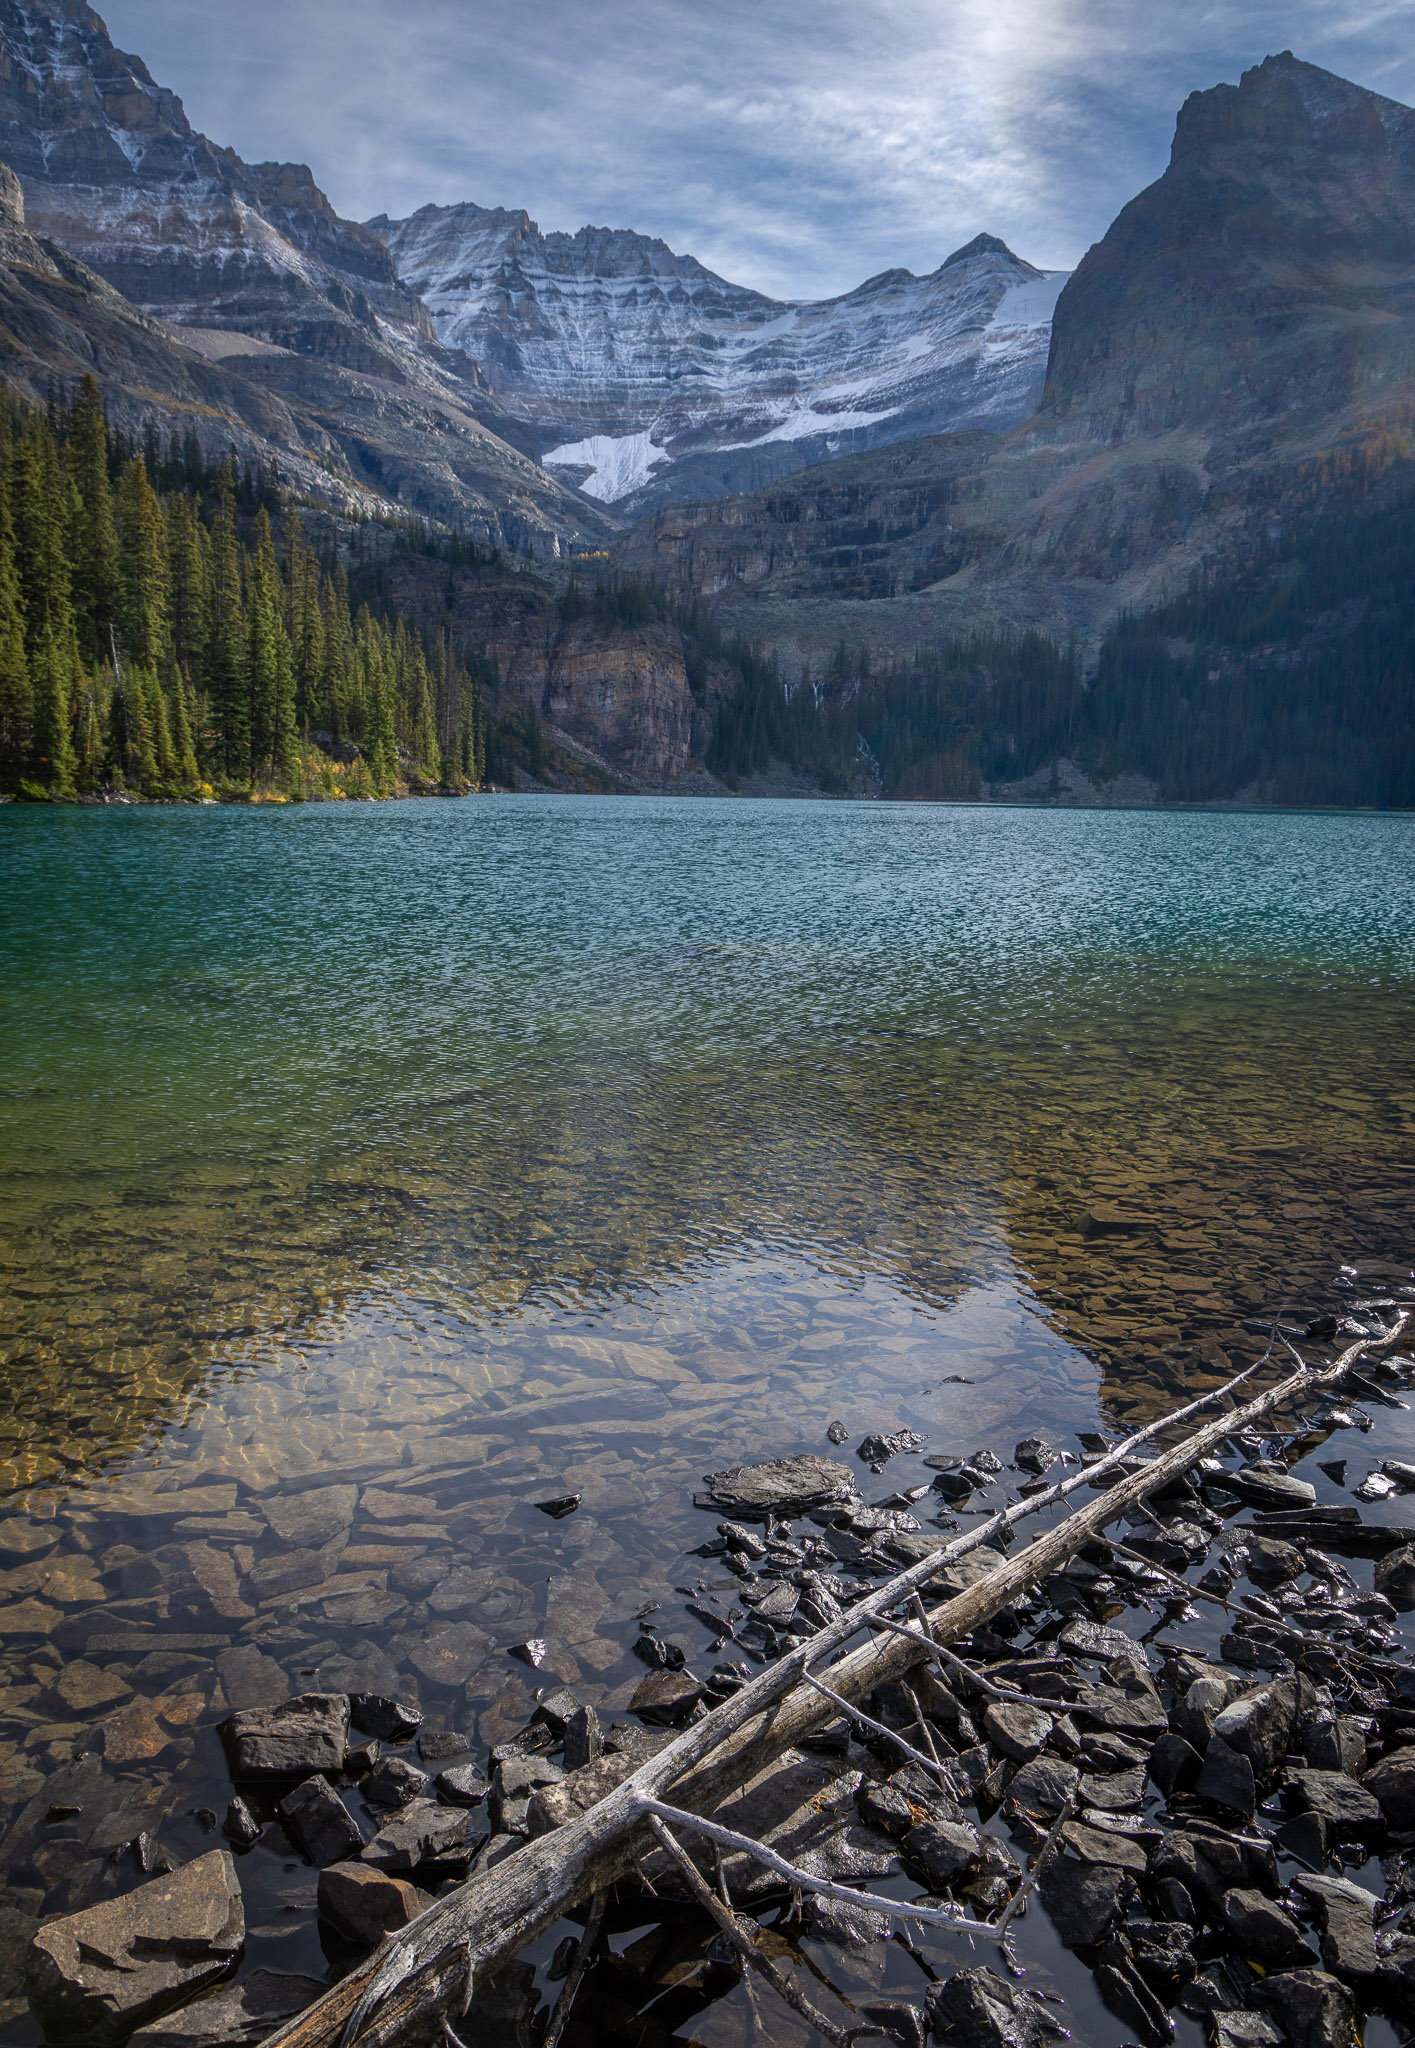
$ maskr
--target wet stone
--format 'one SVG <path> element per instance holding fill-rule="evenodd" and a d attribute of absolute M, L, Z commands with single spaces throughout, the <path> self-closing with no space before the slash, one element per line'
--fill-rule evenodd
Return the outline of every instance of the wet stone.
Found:
<path fill-rule="evenodd" d="M 341 1694 L 303 1694 L 272 1708 L 245 1709 L 232 1714 L 219 1726 L 233 1778 L 239 1782 L 288 1779 L 316 1772 L 336 1772 L 344 1766 L 349 1716 L 348 1698 Z"/>
<path fill-rule="evenodd" d="M 1007 1788 L 1004 1809 L 1009 1816 L 1022 1816 L 1041 1820 L 1045 1826 L 1079 1790 L 1080 1774 L 1075 1765 L 1056 1758 L 1040 1757 L 1023 1766 L 1012 1779 Z"/>
<path fill-rule="evenodd" d="M 1238 1752 L 1216 1734 L 1209 1744 L 1194 1787 L 1196 1795 L 1249 1818 L 1256 1812 L 1256 1789 L 1253 1765 L 1249 1757 Z"/>
<path fill-rule="evenodd" d="M 483 1666 L 492 1650 L 490 1638 L 472 1623 L 456 1622 L 427 1634 L 409 1653 L 409 1661 L 422 1677 L 430 1683 L 447 1687 L 462 1686 Z"/>
<path fill-rule="evenodd" d="M 301 2012 L 329 1989 L 325 1981 L 307 1976 L 259 1968 L 236 1983 L 200 1998 L 196 2003 L 144 2025 L 130 2038 L 137 2048 L 252 2048 Z"/>
<path fill-rule="evenodd" d="M 277 1810 L 288 1834 L 316 1865 L 322 1866 L 357 1856 L 363 1845 L 363 1838 L 356 1823 L 343 1802 L 322 1777 L 314 1776 L 301 1784 L 279 1802 Z"/>
<path fill-rule="evenodd" d="M 685 1722 L 705 1692 L 703 1684 L 684 1671 L 659 1670 L 650 1672 L 636 1689 L 629 1702 L 629 1710 L 651 1725 L 678 1726 Z"/>
<path fill-rule="evenodd" d="M 920 1872 L 931 1890 L 941 1890 L 962 1874 L 977 1869 L 981 1861 L 981 1845 L 978 1831 L 966 1822 L 938 1822 L 926 1821 L 912 1828 L 902 1841 L 902 1851 L 909 1863 Z"/>
<path fill-rule="evenodd" d="M 1407 1609 L 1415 1605 L 1415 1547 L 1405 1545 L 1377 1560 L 1374 1571 L 1374 1587 L 1376 1592 L 1384 1595 L 1400 1608 Z"/>
<path fill-rule="evenodd" d="M 240 1645 L 220 1651 L 216 1659 L 216 1667 L 229 1705 L 234 1709 L 276 1706 L 289 1695 L 289 1683 L 280 1665 L 253 1645 Z"/>
<path fill-rule="evenodd" d="M 50 1690 L 55 1700 L 72 1714 L 85 1715 L 129 1699 L 133 1690 L 124 1679 L 83 1659 L 73 1659 L 59 1672 Z"/>
<path fill-rule="evenodd" d="M 423 1714 L 419 1707 L 404 1700 L 376 1693 L 354 1692 L 349 1695 L 350 1722 L 353 1727 L 363 1734 L 398 1743 L 410 1740 L 422 1726 Z"/>
<path fill-rule="evenodd" d="M 317 1898 L 319 1912 L 352 1941 L 372 1948 L 387 1934 L 408 1925 L 423 1908 L 424 1900 L 412 1882 L 361 1862 L 338 1862 L 321 1870 Z"/>
<path fill-rule="evenodd" d="M 1249 1576 L 1277 1583 L 1283 1583 L 1297 1577 L 1305 1568 L 1305 1561 L 1300 1550 L 1295 1546 L 1280 1539 L 1266 1537 L 1253 1533 L 1246 1537 Z"/>
<path fill-rule="evenodd" d="M 1259 1508 L 1277 1510 L 1313 1506 L 1316 1501 L 1316 1489 L 1308 1482 L 1298 1479 L 1271 1461 L 1261 1461 L 1227 1474 L 1223 1484 L 1242 1499 Z"/>
<path fill-rule="evenodd" d="M 1364 1768 L 1366 1761 L 1366 1741 L 1361 1725 L 1350 1717 L 1326 1716 L 1308 1725 L 1303 1734 L 1303 1751 L 1308 1763 L 1318 1770 L 1342 1773 L 1356 1778 Z"/>
<path fill-rule="evenodd" d="M 1288 1751 L 1298 1709 L 1298 1688 L 1294 1680 L 1281 1679 L 1245 1693 L 1222 1709 L 1213 1722 L 1213 1734 L 1231 1749 L 1249 1758 L 1258 1777 L 1267 1778 Z"/>
<path fill-rule="evenodd" d="M 1191 1790 L 1199 1776 L 1202 1766 L 1202 1758 L 1181 1736 L 1172 1733 L 1160 1738 L 1154 1747 L 1149 1766 L 1150 1779 L 1166 1797 L 1173 1792 Z"/>
<path fill-rule="evenodd" d="M 1020 1985 L 1005 1980 L 985 1966 L 955 1972 L 943 1982 L 930 1984 L 926 1997 L 932 2037 L 937 2041 L 966 2044 L 966 2048 L 1041 2048 L 1052 2032 L 1041 2004 Z"/>
<path fill-rule="evenodd" d="M 810 1455 L 724 1470 L 706 1477 L 707 1497 L 698 1497 L 700 1504 L 748 1520 L 788 1519 L 819 1508 L 859 1506 L 860 1498 L 851 1470 L 835 1461 Z"/>
<path fill-rule="evenodd" d="M 1281 2027 L 1292 2048 L 1357 2048 L 1352 1993 L 1329 1973 L 1312 1967 L 1267 1976 L 1254 1992 Z"/>
<path fill-rule="evenodd" d="M 1146 1771 L 1137 1769 L 1100 1776 L 1088 1774 L 1081 1776 L 1078 1795 L 1083 1805 L 1118 1813 L 1127 1811 L 1139 1805 L 1144 1793 Z"/>
<path fill-rule="evenodd" d="M 31 2004 L 51 2038 L 113 2043 L 166 2008 L 192 1996 L 225 1975 L 244 1943 L 245 1927 L 239 1883 L 230 1853 L 217 1849 L 130 1893 L 42 1927 L 32 1940 L 25 1965 Z"/>
<path fill-rule="evenodd" d="M 1088 1865 L 1068 1856 L 1054 1857 L 1047 1865 L 1038 1884 L 1039 1895 L 1063 1945 L 1069 1949 L 1088 1948 L 1099 1942 L 1121 1915 L 1134 1887 L 1130 1873 L 1112 1866 Z"/>
<path fill-rule="evenodd" d="M 1289 1969 L 1315 1961 L 1312 1952 L 1293 1920 L 1279 1906 L 1256 1891 L 1234 1888 L 1224 1894 L 1221 1907 L 1225 1926 L 1243 1956 L 1269 1970 Z"/>
<path fill-rule="evenodd" d="M 1322 1959 L 1325 1969 L 1349 1982 L 1364 1983 L 1374 1979 L 1380 1969 L 1373 1923 L 1377 1901 L 1372 1894 L 1350 1880 L 1303 1874 L 1295 1879 L 1293 1887 L 1311 1901 L 1317 1912 Z"/>
<path fill-rule="evenodd" d="M 565 1725 L 563 1759 L 565 1771 L 572 1771 L 591 1761 L 600 1754 L 603 1744 L 603 1737 L 598 1716 L 593 1706 L 579 1706 Z"/>
<path fill-rule="evenodd" d="M 1208 2031 L 1208 2048 L 1283 2048 L 1283 2036 L 1268 2018 L 1257 2012 L 1246 2010 L 1216 2012 L 1211 2015 Z"/>
<path fill-rule="evenodd" d="M 1052 1717 L 1038 1709 L 1009 1702 L 991 1702 L 986 1708 L 984 1715 L 985 1730 L 990 1743 L 1006 1757 L 1020 1764 L 1028 1763 L 1045 1748 L 1053 1727 Z"/>
<path fill-rule="evenodd" d="M 1383 1814 L 1378 1800 L 1371 1790 L 1340 1772 L 1311 1769 L 1291 1769 L 1283 1777 L 1283 1791 L 1301 1810 L 1317 1814 L 1325 1823 L 1333 1840 L 1361 1839 L 1379 1832 L 1383 1825 Z"/>
<path fill-rule="evenodd" d="M 316 1549 L 351 1527 L 358 1498 L 358 1489 L 351 1485 L 324 1485 L 296 1495 L 277 1494 L 261 1504 L 269 1526 L 282 1543 L 294 1549 Z"/>
<path fill-rule="evenodd" d="M 1063 1831 L 1063 1840 L 1067 1848 L 1084 1863 L 1127 1870 L 1142 1877 L 1147 1871 L 1147 1858 L 1142 1846 L 1125 1836 L 1072 1820 Z"/>
<path fill-rule="evenodd" d="M 1171 1920 L 1158 1922 L 1130 1922 L 1125 1931 L 1136 1967 L 1149 1987 L 1167 2001 L 1172 2000 L 1193 1980 L 1197 1969 L 1193 1951 L 1194 1934 L 1190 1925 Z"/>
<path fill-rule="evenodd" d="M 238 1797 L 229 1803 L 221 1829 L 227 1838 L 240 1848 L 249 1848 L 262 1834 L 262 1826 L 244 1800 Z"/>
<path fill-rule="evenodd" d="M 427 1773 L 403 1758 L 389 1757 L 377 1762 L 360 1787 L 363 1797 L 372 1804 L 397 1808 L 425 1792 L 429 1781 Z"/>
<path fill-rule="evenodd" d="M 397 1874 L 459 1853 L 465 1842 L 469 1816 L 465 1810 L 447 1808 L 435 1802 L 422 1800 L 411 1803 L 398 1817 L 384 1825 L 362 1851 L 363 1862 Z"/>
<path fill-rule="evenodd" d="M 438 1773 L 434 1781 L 436 1790 L 442 1799 L 456 1806 L 474 1807 L 485 1801 L 489 1788 L 488 1782 L 474 1764 L 469 1764 L 449 1768 Z"/>
<path fill-rule="evenodd" d="M 578 1493 L 560 1496 L 534 1503 L 538 1510 L 556 1520 L 563 1519 L 576 1511 L 582 1503 L 584 1496 Z"/>
<path fill-rule="evenodd" d="M 1393 1828 L 1402 1831 L 1415 1830 L 1415 1747 L 1398 1749 L 1367 1770 L 1361 1782 L 1376 1799 L 1387 1823 Z"/>

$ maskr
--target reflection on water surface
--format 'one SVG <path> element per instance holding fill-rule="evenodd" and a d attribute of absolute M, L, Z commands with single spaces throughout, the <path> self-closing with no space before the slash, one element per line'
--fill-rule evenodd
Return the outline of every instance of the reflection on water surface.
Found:
<path fill-rule="evenodd" d="M 825 1426 L 918 1428 L 940 1449 L 1119 1421 L 1211 1379 L 1243 1347 L 1242 1316 L 1314 1290 L 1341 1259 L 1410 1261 L 1415 1093 L 1409 1027 L 1415 820 L 1152 815 L 653 801 L 503 799 L 277 812 L 0 813 L 6 887 L 0 1066 L 0 1251 L 5 1273 L 0 1469 L 12 1505 L 0 1528 L 0 1783 L 10 1959 L 32 1920 L 136 1880 L 107 1853 L 150 1822 L 175 1857 L 206 1846 L 196 1809 L 227 1796 L 213 1726 L 228 1706 L 317 1683 L 415 1686 L 434 1721 L 483 1741 L 516 1726 L 548 1673 L 621 1705 L 635 1674 L 632 1615 L 650 1598 L 668 1607 L 703 1523 L 687 1503 L 701 1472 L 756 1453 L 823 1448 Z M 325 1969 L 297 1905 L 314 1874 L 264 1843 L 242 1860 L 254 1965 Z M 35 1832 L 45 1776 L 87 1746 L 105 1750 L 82 1825 Z M 541 1675 L 504 1654 L 531 1633 L 552 1645 Z M 533 1501 L 582 1489 L 581 1513 L 553 1524 Z"/>

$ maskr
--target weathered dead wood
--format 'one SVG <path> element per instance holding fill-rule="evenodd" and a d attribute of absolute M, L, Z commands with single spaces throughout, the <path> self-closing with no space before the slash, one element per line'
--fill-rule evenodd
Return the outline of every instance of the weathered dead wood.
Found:
<path fill-rule="evenodd" d="M 1135 1433 L 1094 1465 L 997 1513 L 867 1595 L 836 1622 L 798 1647 L 665 1748 L 578 1820 L 529 1843 L 437 1903 L 270 2040 L 270 2048 L 347 2048 L 355 2038 L 373 2048 L 436 2028 L 441 2012 L 464 2009 L 471 1991 L 584 1898 L 630 1873 L 652 1842 L 644 1802 L 672 1789 L 679 1808 L 710 1812 L 767 1762 L 835 1717 L 837 1706 L 800 1680 L 802 1670 L 843 1645 L 873 1615 L 900 1604 L 958 1559 L 1122 1464 L 1137 1449 L 1230 1393 L 1258 1370 L 1257 1365 Z M 1202 1427 L 1105 1491 L 926 1618 L 938 1642 L 958 1641 L 1032 1589 L 1077 1553 L 1105 1524 L 1181 1474 L 1231 1433 L 1261 1419 L 1298 1394 L 1335 1385 L 1363 1353 L 1388 1346 L 1404 1335 L 1410 1312 L 1402 1311 L 1392 1331 L 1356 1341 L 1325 1372 L 1303 1365 L 1256 1399 Z M 888 1642 L 867 1644 L 828 1668 L 833 1692 L 852 1703 L 928 1658 L 930 1646 L 893 1635 Z"/>
<path fill-rule="evenodd" d="M 810 2002 L 784 1971 L 767 1956 L 731 1907 L 715 1895 L 679 1843 L 655 1813 L 650 1820 L 651 1831 L 676 1864 L 693 1898 L 714 1920 L 748 1969 L 757 1969 L 781 1998 L 814 2028 L 839 2048 L 851 2048 L 852 2035 L 837 2027 Z"/>

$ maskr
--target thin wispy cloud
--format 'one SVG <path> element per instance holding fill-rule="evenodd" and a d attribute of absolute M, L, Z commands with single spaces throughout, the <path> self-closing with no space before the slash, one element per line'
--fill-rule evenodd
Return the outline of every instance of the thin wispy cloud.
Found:
<path fill-rule="evenodd" d="M 784 296 L 827 295 L 894 264 L 925 271 L 981 229 L 998 234 L 1039 265 L 1070 268 L 1128 197 L 1162 171 L 1181 100 L 1284 47 L 1399 99 L 1415 99 L 1415 57 L 1408 6 L 1292 0 L 1157 9 L 1111 0 L 714 0 L 542 0 L 534 10 L 463 0 L 250 0 L 235 9 L 207 0 L 110 0 L 104 15 L 115 38 L 185 99 L 192 122 L 247 157 L 307 160 L 340 212 L 359 218 L 461 199 L 527 209 L 546 229 L 611 224 L 658 235 L 732 278 Z"/>

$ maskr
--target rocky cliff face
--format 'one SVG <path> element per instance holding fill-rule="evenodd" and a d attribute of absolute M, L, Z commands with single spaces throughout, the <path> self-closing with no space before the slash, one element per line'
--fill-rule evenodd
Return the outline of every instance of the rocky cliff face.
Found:
<path fill-rule="evenodd" d="M 1052 307 L 1065 274 L 1039 272 L 992 237 L 980 236 L 927 276 L 888 270 L 845 296 L 824 302 L 780 302 L 726 281 L 660 241 L 606 228 L 545 236 L 527 215 L 469 205 L 424 208 L 404 221 L 380 217 L 366 224 L 386 245 L 402 279 L 426 301 L 440 339 L 478 361 L 501 408 L 535 431 L 544 461 L 628 517 L 669 499 L 746 490 L 823 458 L 947 429 L 1011 426 L 1032 412 L 1040 395 Z"/>
<path fill-rule="evenodd" d="M 1072 277 L 1057 308 L 1043 409 L 1047 418 L 1083 424 L 1089 438 L 1107 442 L 1197 428 L 1242 436 L 1265 423 L 1326 418 L 1407 376 L 1411 365 L 1411 279 L 1415 272 L 1415 112 L 1284 53 L 1243 74 L 1240 84 L 1192 94 L 1179 114 L 1169 167 L 1158 181 L 1128 204 Z"/>
<path fill-rule="evenodd" d="M 472 365 L 436 343 L 425 309 L 400 281 L 383 244 L 357 224 L 341 220 L 302 164 L 249 165 L 192 129 L 178 98 L 155 83 L 140 59 L 116 50 L 99 16 L 81 0 L 0 0 L 0 152 L 21 180 L 29 229 L 50 248 L 61 246 L 134 304 L 178 333 L 179 371 L 146 384 L 145 406 L 224 445 L 232 438 L 249 449 L 272 428 L 296 471 L 306 457 L 341 490 L 453 520 L 500 543 L 548 552 L 604 533 L 596 513 L 515 446 L 522 430 L 500 416 Z M 115 355 L 86 352 L 120 410 L 138 401 L 134 363 L 149 347 L 130 326 Z M 224 409 L 192 412 L 186 393 L 191 352 L 223 369 Z M 50 366 L 62 370 L 74 354 L 67 340 Z M 30 329 L 41 362 L 50 344 Z"/>
<path fill-rule="evenodd" d="M 838 638 L 895 651 L 926 635 L 1030 624 L 1093 645 L 1115 615 L 1183 586 L 1197 564 L 1258 524 L 1268 531 L 1290 503 L 1308 503 L 1324 462 L 1346 473 L 1406 458 L 1415 407 L 1415 113 L 1283 54 L 1185 103 L 1166 173 L 1127 207 L 1067 283 L 1056 306 L 1045 391 L 1036 417 L 998 437 L 945 437 L 854 457 L 730 503 L 666 507 L 622 544 L 625 565 L 711 595 L 742 625 L 785 649 L 818 649 Z"/>
<path fill-rule="evenodd" d="M 436 633 L 447 632 L 458 651 L 493 657 L 507 698 L 532 706 L 556 730 L 619 773 L 653 788 L 670 788 L 700 773 L 720 701 L 737 688 L 737 673 L 724 662 L 697 663 L 690 683 L 687 645 L 677 626 L 660 619 L 629 627 L 603 623 L 592 615 L 565 622 L 555 586 L 537 576 L 480 570 L 449 570 L 415 560 L 395 563 L 389 573 L 390 591 L 401 610 Z"/>

